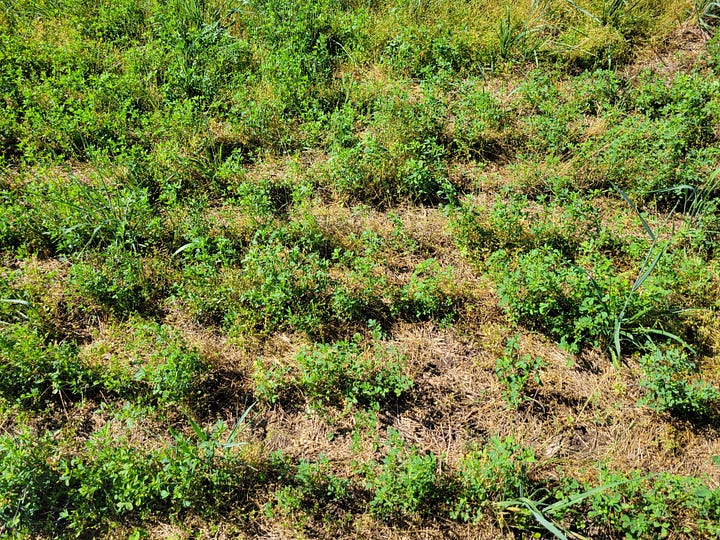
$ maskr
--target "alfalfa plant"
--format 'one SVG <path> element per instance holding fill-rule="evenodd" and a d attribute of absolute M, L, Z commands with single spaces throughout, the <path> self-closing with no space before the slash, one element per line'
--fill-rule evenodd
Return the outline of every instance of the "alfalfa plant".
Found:
<path fill-rule="evenodd" d="M 366 467 L 366 487 L 374 492 L 374 496 L 370 503 L 370 508 L 373 513 L 384 519 L 388 519 L 429 513 L 433 507 L 433 503 L 439 494 L 440 480 L 438 472 L 438 457 L 432 453 L 422 454 L 418 448 L 405 442 L 397 431 L 389 430 L 385 456 L 382 463 L 369 463 Z"/>
<path fill-rule="evenodd" d="M 643 372 L 639 385 L 646 390 L 646 394 L 640 402 L 657 411 L 666 411 L 682 417 L 701 418 L 707 418 L 717 413 L 717 407 L 720 402 L 720 391 L 715 387 L 698 376 L 696 364 L 691 361 L 686 352 L 673 348 L 663 350 L 657 349 L 642 356 L 639 361 Z"/>
<path fill-rule="evenodd" d="M 332 472 L 330 460 L 322 454 L 316 462 L 300 460 L 291 479 L 291 485 L 286 485 L 275 493 L 275 502 L 266 505 L 266 512 L 271 515 L 291 515 L 301 513 L 305 515 L 316 515 L 323 514 L 327 520 L 328 510 L 334 506 L 350 502 L 351 490 L 351 484 L 349 479 L 339 477 Z M 288 464 L 282 463 L 287 470 L 288 475 L 292 474 L 292 467 Z"/>
<path fill-rule="evenodd" d="M 63 401 L 80 396 L 92 388 L 94 376 L 83 364 L 78 357 L 77 347 L 70 343 L 45 343 L 45 337 L 29 324 L 12 324 L 0 328 L 0 397 L 27 407 L 41 407 L 50 401 Z"/>
<path fill-rule="evenodd" d="M 128 413 L 135 415 L 131 407 L 125 406 L 120 414 L 121 430 L 113 430 L 118 421 L 110 421 L 93 433 L 82 447 L 73 450 L 72 455 L 56 455 L 53 471 L 57 476 L 53 490 L 63 494 L 65 499 L 55 506 L 45 509 L 49 515 L 79 536 L 86 535 L 105 519 L 124 520 L 130 515 L 136 515 L 146 519 L 155 514 L 177 513 L 194 505 L 207 504 L 219 506 L 227 503 L 232 492 L 247 480 L 242 473 L 248 469 L 241 450 L 245 443 L 239 437 L 247 425 L 246 418 L 253 406 L 248 407 L 232 429 L 221 419 L 206 430 L 187 416 L 192 433 L 186 435 L 172 428 L 169 429 L 172 440 L 159 447 L 144 447 L 132 442 L 128 433 L 138 419 L 128 417 Z"/>
<path fill-rule="evenodd" d="M 290 248 L 277 239 L 278 234 L 272 233 L 266 243 L 262 243 L 262 238 L 250 246 L 243 260 L 243 269 L 240 278 L 240 292 L 231 303 L 225 318 L 232 332 L 248 331 L 269 332 L 279 329 L 292 329 L 314 335 L 322 334 L 329 324 L 334 322 L 330 299 L 335 283 L 329 272 L 329 263 L 316 252 L 303 250 L 296 244 Z"/>
<path fill-rule="evenodd" d="M 523 324 L 532 329 L 540 330 L 560 343 L 562 347 L 575 354 L 589 345 L 603 347 L 612 331 L 612 317 L 616 310 L 617 296 L 625 285 L 625 280 L 616 274 L 609 259 L 599 256 L 583 262 L 587 269 L 564 256 L 559 250 L 548 247 L 541 247 L 519 255 L 509 260 L 508 253 L 503 250 L 496 252 L 489 261 L 492 272 L 497 275 L 498 284 L 497 289 L 501 305 L 505 308 L 512 323 Z"/>
<path fill-rule="evenodd" d="M 428 320 L 433 319 L 443 324 L 450 322 L 455 314 L 456 301 L 451 294 L 453 282 L 453 267 L 442 267 L 435 258 L 430 258 L 418 264 L 407 284 L 400 289 L 399 294 L 390 309 L 393 316 L 403 316 L 411 320 Z"/>
<path fill-rule="evenodd" d="M 65 494 L 51 463 L 58 451 L 57 442 L 50 432 L 39 434 L 24 427 L 15 435 L 4 433 L 0 436 L 0 536 L 11 538 L 39 537 L 39 531 L 53 519 L 49 511 L 63 504 Z"/>
<path fill-rule="evenodd" d="M 497 359 L 495 370 L 497 376 L 503 387 L 503 396 L 511 408 L 517 409 L 522 402 L 529 399 L 526 393 L 526 387 L 531 380 L 537 385 L 542 384 L 539 371 L 545 364 L 542 358 L 538 357 L 533 358 L 530 354 L 519 355 L 519 333 L 508 339 L 502 356 Z"/>
<path fill-rule="evenodd" d="M 337 408 L 347 411 L 353 408 L 377 410 L 388 400 L 399 397 L 412 387 L 414 381 L 403 372 L 404 357 L 394 347 L 383 342 L 379 327 L 373 322 L 373 344 L 363 344 L 362 335 L 357 334 L 349 341 L 339 341 L 333 344 L 317 344 L 302 349 L 294 358 L 297 368 L 293 374 L 289 368 L 278 366 L 266 368 L 261 360 L 256 365 L 255 380 L 259 393 L 270 402 L 276 402 L 282 394 L 297 389 L 305 396 L 311 407 L 321 412 L 329 408 Z"/>
<path fill-rule="evenodd" d="M 184 339 L 178 330 L 170 326 L 136 320 L 120 327 L 116 331 L 126 336 L 125 346 L 114 348 L 99 344 L 90 352 L 99 357 L 103 357 L 107 363 L 100 371 L 99 378 L 106 390 L 127 398 L 164 405 L 177 405 L 186 403 L 197 395 L 197 390 L 208 370 L 208 366 L 201 354 Z"/>
<path fill-rule="evenodd" d="M 506 516 L 513 516 L 513 527 L 519 529 L 543 529 L 552 535 L 556 540 L 583 539 L 586 538 L 562 525 L 562 519 L 574 506 L 579 505 L 588 499 L 592 499 L 601 496 L 603 492 L 612 490 L 630 481 L 628 480 L 620 480 L 608 483 L 580 492 L 571 493 L 565 497 L 553 502 L 545 502 L 553 499 L 546 489 L 542 488 L 531 494 L 525 495 L 521 486 L 519 497 L 497 502 L 495 506 L 497 510 Z M 611 497 L 616 494 L 611 491 Z M 528 518 L 534 518 L 534 522 Z"/>
<path fill-rule="evenodd" d="M 503 438 L 491 437 L 482 448 L 471 448 L 461 461 L 458 473 L 459 489 L 455 505 L 450 514 L 453 519 L 476 522 L 483 518 L 483 513 L 494 503 L 513 498 L 522 497 L 530 483 L 527 474 L 528 467 L 537 460 L 531 448 L 523 448 L 512 436 Z"/>

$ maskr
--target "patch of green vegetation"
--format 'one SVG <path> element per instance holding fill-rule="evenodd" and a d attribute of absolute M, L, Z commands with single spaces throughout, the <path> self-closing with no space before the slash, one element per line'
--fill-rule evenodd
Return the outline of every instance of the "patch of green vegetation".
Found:
<path fill-rule="evenodd" d="M 282 469 L 287 468 L 294 473 L 291 484 L 283 487 L 275 494 L 275 500 L 266 507 L 266 512 L 274 516 L 291 516 L 299 514 L 315 516 L 324 514 L 328 509 L 343 505 L 351 506 L 351 488 L 349 479 L 337 477 L 332 471 L 331 465 L 327 457 L 321 455 L 316 463 L 302 460 L 293 468 L 286 462 L 280 468 L 282 474 Z M 324 515 L 325 520 L 330 516 Z"/>
<path fill-rule="evenodd" d="M 515 498 L 523 495 L 530 485 L 527 476 L 527 467 L 536 461 L 532 450 L 523 448 L 511 437 L 502 438 L 494 437 L 483 448 L 471 449 L 464 457 L 458 470 L 458 480 L 460 485 L 459 496 L 451 513 L 454 518 L 468 521 L 481 519 L 488 504 L 492 502 Z"/>
<path fill-rule="evenodd" d="M 684 417 L 707 418 L 717 414 L 717 408 L 720 403 L 720 391 L 714 386 L 698 377 L 696 367 L 685 352 L 677 349 L 669 349 L 665 351 L 658 349 L 652 353 L 644 355 L 639 359 L 643 375 L 638 384 L 647 391 L 646 395 L 640 402 L 658 411 L 666 411 Z"/>
<path fill-rule="evenodd" d="M 300 392 L 312 407 L 322 410 L 328 407 L 334 407 L 346 411 L 354 407 L 367 408 L 378 410 L 382 404 L 391 399 L 400 397 L 412 387 L 412 380 L 403 371 L 403 356 L 393 347 L 381 341 L 382 333 L 375 325 L 372 345 L 363 344 L 362 335 L 356 334 L 351 341 L 340 341 L 333 344 L 317 344 L 298 353 L 294 359 L 295 366 L 266 366 L 262 359 L 256 363 L 255 378 L 257 391 L 263 399 L 272 402 L 282 399 L 282 395 L 295 389 Z"/>
<path fill-rule="evenodd" d="M 117 329 L 124 340 L 119 343 L 100 344 L 94 349 L 87 353 L 88 360 L 96 358 L 104 364 L 98 367 L 99 380 L 106 390 L 127 398 L 164 405 L 176 405 L 197 397 L 197 392 L 208 369 L 207 363 L 196 350 L 187 343 L 176 329 L 170 326 L 136 320 Z"/>
<path fill-rule="evenodd" d="M 77 347 L 70 343 L 46 343 L 42 335 L 29 324 L 16 324 L 0 328 L 0 391 L 4 398 L 29 407 L 42 407 L 53 401 L 61 401 L 65 399 L 77 399 L 93 388 L 95 375 L 79 360 Z"/>
<path fill-rule="evenodd" d="M 233 523 L 247 535 L 261 535 L 287 525 L 306 537 L 436 534 L 448 536 L 550 535 L 560 539 L 583 535 L 636 538 L 718 536 L 719 505 L 706 448 L 718 419 L 720 132 L 718 2 L 702 0 L 521 0 L 515 3 L 439 0 L 246 0 L 101 1 L 3 0 L 0 15 L 0 537 L 139 536 L 161 519 L 189 536 L 209 536 Z M 497 376 L 504 402 L 488 402 L 485 383 Z M 542 356 L 521 344 L 544 342 Z"/>
<path fill-rule="evenodd" d="M 495 367 L 495 372 L 503 387 L 503 395 L 510 407 L 516 408 L 529 397 L 526 394 L 526 387 L 531 380 L 537 385 L 541 384 L 539 371 L 546 363 L 539 357 L 533 358 L 530 354 L 519 355 L 519 335 L 515 333 L 507 342 L 502 356 L 497 359 Z"/>
<path fill-rule="evenodd" d="M 438 457 L 431 453 L 423 454 L 413 445 L 408 445 L 397 432 L 390 430 L 386 444 L 386 454 L 381 463 L 370 463 L 366 465 L 366 487 L 375 493 L 369 504 L 372 512 L 384 519 L 388 519 L 430 512 L 433 504 L 441 494 L 438 473 Z"/>

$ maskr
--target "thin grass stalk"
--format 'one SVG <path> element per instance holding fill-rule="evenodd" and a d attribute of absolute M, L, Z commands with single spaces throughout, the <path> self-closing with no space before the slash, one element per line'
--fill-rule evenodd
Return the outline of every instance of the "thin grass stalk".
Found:
<path fill-rule="evenodd" d="M 629 337 L 631 341 L 635 342 L 633 334 L 621 331 L 626 319 L 625 315 L 632 298 L 651 275 L 670 246 L 672 238 L 666 240 L 656 253 L 656 249 L 662 244 L 659 238 L 654 232 L 639 211 L 637 207 L 623 190 L 619 186 L 612 184 L 615 189 L 629 205 L 639 218 L 652 243 L 646 254 L 634 283 L 627 295 L 621 310 L 614 322 L 613 339 L 614 349 L 611 350 L 614 364 L 619 365 L 621 354 L 621 337 Z M 662 331 L 657 331 L 680 342 L 685 343 L 682 339 L 668 332 Z M 666 224 L 680 202 L 677 202 L 674 208 L 668 213 L 662 225 Z M 638 327 L 643 333 L 647 334 L 651 330 L 645 327 Z M 684 186 L 678 186 L 672 190 L 684 189 Z M 636 315 L 630 320 L 637 320 L 640 315 Z"/>

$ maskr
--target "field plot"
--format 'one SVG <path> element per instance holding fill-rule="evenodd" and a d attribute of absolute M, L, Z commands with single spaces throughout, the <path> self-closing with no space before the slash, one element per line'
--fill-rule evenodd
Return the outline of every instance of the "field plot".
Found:
<path fill-rule="evenodd" d="M 720 538 L 720 36 L 720 3 L 708 0 L 412 0 L 0 0 L 0 538 L 558 538 Z"/>

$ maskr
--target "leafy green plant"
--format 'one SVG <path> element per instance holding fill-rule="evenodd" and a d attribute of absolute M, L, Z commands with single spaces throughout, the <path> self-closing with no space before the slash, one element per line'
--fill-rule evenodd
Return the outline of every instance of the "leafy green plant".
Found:
<path fill-rule="evenodd" d="M 166 52 L 164 69 L 165 81 L 163 88 L 170 99 L 197 98 L 209 103 L 215 99 L 220 88 L 228 84 L 235 77 L 245 73 L 252 65 L 251 56 L 247 42 L 232 35 L 227 28 L 240 10 L 229 7 L 226 2 L 209 2 L 194 0 L 177 0 L 164 5 L 153 13 L 152 21 L 156 26 L 161 42 L 165 42 Z"/>
<path fill-rule="evenodd" d="M 391 313 L 417 320 L 435 319 L 446 323 L 452 319 L 456 302 L 448 288 L 452 285 L 453 267 L 442 268 L 436 259 L 432 258 L 420 263 L 413 272 L 408 283 L 400 289 L 398 297 L 391 306 Z"/>
<path fill-rule="evenodd" d="M 58 485 L 58 476 L 51 466 L 50 461 L 57 451 L 57 447 L 50 433 L 40 435 L 25 428 L 16 435 L 4 434 L 0 436 L 0 528 L 4 534 L 15 535 L 20 537 L 37 535 L 52 519 L 47 513 L 49 509 L 53 509 L 65 504 L 65 493 Z"/>
<path fill-rule="evenodd" d="M 446 76 L 454 72 L 468 70 L 476 57 L 477 51 L 471 50 L 462 33 L 440 25 L 433 27 L 425 24 L 404 26 L 383 48 L 383 60 L 398 71 L 411 77 L 429 78 Z"/>
<path fill-rule="evenodd" d="M 642 200 L 671 199 L 678 193 L 672 190 L 693 175 L 693 160 L 686 160 L 687 155 L 703 151 L 712 139 L 708 127 L 718 113 L 712 104 L 718 91 L 714 84 L 703 83 L 692 76 L 679 74 L 667 84 L 658 82 L 649 72 L 641 76 L 642 83 L 627 103 L 629 110 L 625 115 L 604 115 L 606 126 L 599 136 L 586 139 L 578 146 L 578 177 L 595 185 L 609 186 L 615 184 L 634 197 Z M 586 167 L 591 160 L 593 167 Z"/>
<path fill-rule="evenodd" d="M 119 436 L 111 431 L 118 421 L 111 421 L 94 433 L 80 451 L 72 456 L 61 456 L 57 464 L 60 484 L 68 499 L 67 506 L 50 508 L 61 522 L 77 534 L 87 533 L 95 528 L 103 515 L 110 513 L 117 520 L 133 514 L 146 518 L 158 513 L 171 511 L 177 513 L 199 501 L 210 498 L 221 504 L 224 498 L 242 483 L 242 470 L 246 465 L 237 449 L 243 445 L 237 438 L 244 427 L 249 407 L 229 434 L 225 422 L 219 421 L 206 431 L 188 417 L 193 433 L 189 436 L 171 429 L 172 442 L 154 447 L 139 449 L 130 442 L 126 434 Z M 122 411 L 120 421 L 127 431 L 139 418 L 133 418 L 133 410 Z"/>
<path fill-rule="evenodd" d="M 402 200 L 431 204 L 454 200 L 456 190 L 448 178 L 443 147 L 430 138 L 419 138 L 403 143 L 385 144 L 372 135 L 361 139 L 356 146 L 346 149 L 338 149 L 329 164 L 328 175 L 337 191 L 347 196 L 382 207 L 387 206 Z"/>
<path fill-rule="evenodd" d="M 275 501 L 271 508 L 273 515 L 279 514 L 286 515 L 298 513 L 313 515 L 326 512 L 335 505 L 347 503 L 350 495 L 350 480 L 336 476 L 332 471 L 330 462 L 326 456 L 322 456 L 315 462 L 302 460 L 297 464 L 291 485 L 282 487 L 275 495 Z"/>
<path fill-rule="evenodd" d="M 31 407 L 40 407 L 50 401 L 78 398 L 93 387 L 93 374 L 78 358 L 77 347 L 71 343 L 46 343 L 41 334 L 29 324 L 20 324 L 16 323 L 0 328 L 0 392 L 4 398 Z"/>
<path fill-rule="evenodd" d="M 491 207 L 480 205 L 469 199 L 454 209 L 453 220 L 455 242 L 470 256 L 484 262 L 497 250 L 517 251 L 528 251 L 534 248 L 555 248 L 570 259 L 585 251 L 582 244 L 592 237 L 597 247 L 614 241 L 609 232 L 601 223 L 597 209 L 593 206 L 594 200 L 559 186 L 551 196 L 542 195 L 537 203 L 525 195 L 509 192 L 503 197 L 497 196 Z M 548 189 L 544 177 L 541 181 L 541 189 Z"/>
<path fill-rule="evenodd" d="M 274 238 L 267 244 L 254 243 L 245 255 L 239 296 L 227 316 L 231 326 L 268 332 L 281 328 L 291 328 L 317 335 L 322 333 L 325 325 L 332 321 L 332 314 L 327 311 L 333 283 L 328 270 L 329 264 L 315 252 L 306 252 L 297 245 L 287 247 Z"/>
<path fill-rule="evenodd" d="M 127 396 L 134 396 L 164 405 L 172 405 L 191 400 L 209 367 L 197 350 L 188 344 L 174 327 L 138 321 L 125 328 L 127 340 L 124 347 L 114 350 L 101 345 L 90 354 L 97 355 L 103 354 L 108 365 L 100 371 L 100 379 L 105 389 Z"/>
<path fill-rule="evenodd" d="M 612 333 L 613 314 L 619 311 L 619 295 L 626 285 L 624 279 L 614 276 L 609 260 L 598 258 L 595 262 L 595 277 L 582 267 L 572 264 L 559 251 L 549 248 L 538 248 L 518 256 L 516 266 L 508 268 L 505 262 L 506 253 L 499 251 L 492 257 L 491 263 L 497 267 L 499 272 L 498 294 L 512 321 L 545 331 L 570 350 L 576 351 L 590 343 L 608 346 Z"/>
<path fill-rule="evenodd" d="M 700 479 L 665 473 L 646 475 L 638 471 L 633 471 L 628 474 L 604 470 L 599 478 L 602 483 L 617 484 L 611 490 L 595 492 L 588 502 L 587 517 L 610 533 L 618 533 L 628 538 L 634 539 L 670 536 L 676 534 L 687 534 L 703 536 L 717 534 L 718 500 L 717 490 L 713 491 Z M 681 516 L 690 514 L 695 518 L 694 524 L 688 527 Z"/>
<path fill-rule="evenodd" d="M 455 505 L 451 512 L 453 518 L 465 521 L 479 521 L 488 505 L 493 501 L 500 501 L 521 496 L 525 493 L 529 485 L 527 474 L 527 467 L 536 461 L 531 449 L 524 448 L 510 436 L 504 438 L 493 437 L 481 448 L 471 449 L 464 457 L 459 467 L 458 476 L 460 486 Z"/>
<path fill-rule="evenodd" d="M 70 270 L 70 283 L 77 293 L 91 299 L 117 315 L 126 316 L 136 313 L 152 313 L 159 308 L 157 304 L 164 293 L 168 274 L 163 272 L 159 260 L 149 257 L 139 257 L 125 247 L 111 245 L 101 252 L 88 254 L 85 258 L 72 266 Z"/>
<path fill-rule="evenodd" d="M 193 435 L 189 437 L 171 429 L 174 442 L 159 455 L 159 462 L 162 466 L 161 480 L 165 482 L 167 487 L 159 492 L 162 499 L 168 499 L 186 509 L 209 495 L 221 506 L 227 502 L 226 497 L 236 489 L 244 484 L 243 471 L 249 464 L 243 457 L 242 448 L 246 443 L 238 438 L 247 426 L 247 418 L 253 407 L 248 406 L 231 430 L 225 421 L 219 420 L 208 429 L 204 429 L 188 416 Z"/>
<path fill-rule="evenodd" d="M 129 1 L 121 1 L 110 3 L 101 3 L 96 6 L 96 13 L 87 14 L 88 22 L 82 30 L 90 37 L 107 41 L 120 45 L 129 45 L 139 40 L 146 29 L 145 24 L 145 13 L 141 6 Z"/>
<path fill-rule="evenodd" d="M 656 349 L 651 353 L 641 356 L 639 362 L 644 374 L 638 384 L 646 390 L 646 396 L 639 402 L 659 411 L 666 411 L 680 416 L 702 418 L 712 416 L 717 413 L 717 408 L 720 403 L 720 391 L 711 384 L 698 377 L 696 366 L 690 359 L 687 353 L 674 348 L 670 348 L 666 350 Z"/>
<path fill-rule="evenodd" d="M 367 247 L 364 254 L 358 254 L 353 251 L 345 251 L 335 250 L 333 257 L 335 271 L 343 268 L 345 277 L 335 288 L 332 299 L 332 307 L 338 318 L 349 321 L 358 321 L 381 320 L 387 319 L 389 310 L 387 304 L 395 292 L 384 275 L 382 265 L 378 263 L 376 247 Z"/>
<path fill-rule="evenodd" d="M 366 469 L 366 487 L 374 491 L 374 496 L 370 503 L 370 511 L 385 519 L 427 513 L 431 512 L 432 504 L 439 494 L 438 457 L 431 453 L 422 455 L 415 446 L 407 444 L 395 430 L 389 430 L 385 456 L 382 463 L 370 463 Z"/>
<path fill-rule="evenodd" d="M 536 385 L 541 383 L 539 371 L 546 363 L 539 357 L 534 358 L 529 354 L 519 355 L 519 334 L 508 339 L 502 356 L 497 359 L 495 369 L 496 374 L 503 387 L 503 394 L 509 406 L 516 409 L 521 403 L 527 399 L 526 388 L 531 379 Z"/>
<path fill-rule="evenodd" d="M 375 342 L 372 346 L 363 345 L 361 334 L 356 334 L 351 341 L 340 341 L 333 344 L 316 344 L 312 347 L 303 349 L 295 358 L 297 372 L 292 374 L 289 368 L 276 367 L 264 368 L 262 361 L 256 364 L 255 378 L 259 392 L 272 402 L 277 400 L 283 389 L 298 388 L 313 407 L 322 410 L 328 407 L 340 407 L 345 410 L 356 407 L 378 410 L 386 400 L 399 397 L 413 386 L 412 380 L 403 373 L 403 356 L 391 346 L 380 342 L 381 336 L 376 327 Z"/>
<path fill-rule="evenodd" d="M 562 481 L 565 489 L 571 484 L 570 493 L 566 496 L 562 488 L 558 489 L 551 497 L 545 488 L 540 488 L 532 494 L 526 495 L 521 494 L 518 498 L 502 501 L 496 504 L 497 508 L 515 517 L 514 525 L 522 530 L 527 529 L 543 529 L 551 534 L 558 540 L 566 540 L 577 537 L 579 535 L 563 524 L 562 520 L 569 515 L 581 515 L 587 500 L 623 485 L 627 480 L 618 480 L 609 482 L 593 488 L 579 489 L 579 484 L 576 480 L 567 478 Z M 535 521 L 522 521 L 517 518 L 531 518 Z M 548 498 L 551 502 L 546 502 Z"/>
<path fill-rule="evenodd" d="M 470 256 L 477 257 L 483 260 L 497 250 L 515 247 L 523 244 L 528 237 L 525 224 L 528 217 L 525 200 L 519 196 L 513 196 L 506 200 L 496 199 L 490 211 L 469 201 L 464 201 L 456 210 L 454 217 L 455 237 L 456 241 Z"/>
<path fill-rule="evenodd" d="M 460 99 L 451 103 L 450 110 L 456 119 L 453 128 L 453 144 L 460 154 L 472 158 L 499 159 L 506 151 L 506 146 L 510 146 L 512 138 L 509 132 L 513 122 L 507 106 L 483 86 L 483 81 L 473 78 L 463 82 L 459 89 L 461 94 Z"/>

